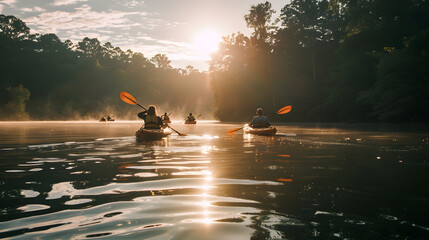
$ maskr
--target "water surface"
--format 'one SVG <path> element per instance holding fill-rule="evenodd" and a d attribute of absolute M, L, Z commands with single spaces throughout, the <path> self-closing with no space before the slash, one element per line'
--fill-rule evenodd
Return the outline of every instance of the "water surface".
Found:
<path fill-rule="evenodd" d="M 196 125 L 186 125 L 178 121 L 171 124 L 175 129 L 189 135 L 184 137 L 173 134 L 166 139 L 154 142 L 137 142 L 133 134 L 140 126 L 141 122 L 117 122 L 101 123 L 89 122 L 0 122 L 0 237 L 17 239 L 233 239 L 429 239 L 429 191 L 426 184 L 429 180 L 429 136 L 427 128 L 420 126 L 343 124 L 339 125 L 289 124 L 278 126 L 279 134 L 274 137 L 253 136 L 241 132 L 231 135 L 225 134 L 225 130 L 243 126 L 236 123 L 200 122 Z"/>

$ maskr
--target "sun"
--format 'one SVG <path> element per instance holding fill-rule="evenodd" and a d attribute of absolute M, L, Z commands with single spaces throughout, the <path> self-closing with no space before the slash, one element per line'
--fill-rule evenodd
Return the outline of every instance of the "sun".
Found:
<path fill-rule="evenodd" d="M 209 55 L 209 54 L 218 50 L 218 45 L 221 40 L 221 36 L 217 31 L 213 30 L 205 30 L 196 34 L 195 41 L 195 48 L 200 54 L 205 55 Z"/>

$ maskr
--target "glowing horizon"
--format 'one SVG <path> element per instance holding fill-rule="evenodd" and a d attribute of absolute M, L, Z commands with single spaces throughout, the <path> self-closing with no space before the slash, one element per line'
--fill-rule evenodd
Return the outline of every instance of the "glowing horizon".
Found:
<path fill-rule="evenodd" d="M 103 44 L 109 42 L 116 47 L 120 47 L 124 51 L 130 49 L 135 52 L 143 53 L 145 57 L 150 58 L 157 54 L 166 54 L 171 61 L 172 66 L 183 68 L 190 65 L 200 70 L 207 70 L 211 52 L 215 51 L 222 36 L 226 36 L 238 32 L 248 35 L 253 31 L 247 27 L 243 17 L 249 10 L 251 5 L 255 5 L 261 2 L 256 0 L 229 1 L 225 0 L 214 1 L 204 0 L 195 2 L 186 0 L 176 1 L 165 0 L 149 1 L 121 0 L 123 1 L 106 0 L 102 3 L 94 0 L 66 0 L 32 1 L 0 0 L 0 13 L 6 15 L 12 15 L 24 21 L 33 33 L 45 34 L 52 33 L 56 34 L 62 41 L 69 40 L 76 44 L 85 37 L 96 38 Z M 273 8 L 279 13 L 281 8 L 289 1 L 281 2 L 273 1 Z"/>

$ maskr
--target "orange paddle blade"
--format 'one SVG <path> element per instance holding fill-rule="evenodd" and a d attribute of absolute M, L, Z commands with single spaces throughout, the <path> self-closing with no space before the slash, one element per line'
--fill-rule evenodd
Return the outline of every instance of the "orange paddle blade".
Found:
<path fill-rule="evenodd" d="M 294 180 L 292 179 L 278 178 L 277 177 L 277 181 L 286 182 L 291 182 Z"/>
<path fill-rule="evenodd" d="M 292 107 L 293 106 L 288 105 L 290 106 L 286 106 L 277 111 L 277 114 L 285 114 L 291 111 Z"/>
<path fill-rule="evenodd" d="M 133 96 L 126 92 L 122 91 L 120 94 L 120 98 L 125 102 L 129 104 L 136 105 L 137 105 L 137 101 L 136 100 Z"/>
<path fill-rule="evenodd" d="M 231 129 L 225 132 L 228 134 L 234 133 L 242 129 L 243 128 L 234 128 L 236 129 Z"/>

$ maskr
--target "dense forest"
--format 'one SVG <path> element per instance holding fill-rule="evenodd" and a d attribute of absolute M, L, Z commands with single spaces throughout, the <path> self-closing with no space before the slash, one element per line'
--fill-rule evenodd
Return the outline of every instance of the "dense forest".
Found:
<path fill-rule="evenodd" d="M 110 115 L 120 119 L 137 119 L 136 113 L 140 111 L 138 107 L 127 104 L 121 101 L 119 96 L 121 91 L 126 91 L 135 96 L 139 103 L 146 107 L 151 104 L 158 106 L 158 114 L 165 112 L 172 113 L 171 118 L 184 119 L 189 112 L 200 114 L 210 115 L 212 108 L 212 92 L 206 75 L 191 66 L 181 69 L 172 68 L 168 57 L 164 54 L 158 54 L 148 60 L 142 53 L 134 52 L 130 50 L 124 51 L 108 42 L 102 45 L 97 39 L 85 38 L 76 44 L 68 40 L 63 42 L 54 34 L 30 34 L 30 30 L 23 21 L 13 16 L 0 15 L 0 70 L 1 74 L 0 89 L 0 120 L 63 120 L 98 119 L 102 116 Z"/>
<path fill-rule="evenodd" d="M 278 116 L 277 120 L 298 121 L 336 121 L 359 122 L 364 121 L 425 122 L 429 120 L 429 31 L 429 1 L 419 0 L 293 0 L 282 8 L 279 19 L 272 19 L 273 11 L 269 2 L 262 3 L 251 7 L 250 11 L 244 18 L 248 26 L 254 30 L 250 37 L 239 33 L 233 34 L 224 38 L 219 51 L 213 54 L 211 62 L 212 82 L 215 95 L 216 116 L 222 120 L 247 120 L 259 105 L 271 112 L 285 105 L 292 105 L 293 109 L 288 115 Z"/>
<path fill-rule="evenodd" d="M 31 34 L 24 22 L 12 16 L 0 15 L 0 69 L 1 73 L 0 92 L 0 119 L 63 119 L 96 118 L 106 113 L 122 118 L 135 119 L 136 109 L 121 102 L 118 96 L 121 89 L 135 94 L 143 105 L 156 104 L 163 111 L 212 113 L 215 118 L 225 121 L 248 121 L 258 107 L 263 107 L 268 115 L 286 105 L 292 105 L 293 110 L 285 115 L 272 117 L 278 121 L 324 121 L 371 122 L 378 121 L 401 122 L 429 122 L 429 33 L 429 0 L 293 0 L 281 9 L 280 18 L 273 19 L 274 11 L 268 1 L 251 7 L 244 20 L 252 31 L 250 37 L 239 32 L 224 37 L 217 52 L 213 53 L 210 62 L 210 71 L 202 73 L 190 66 L 185 69 L 173 69 L 166 55 L 159 54 L 149 60 L 141 53 L 123 51 L 109 43 L 102 44 L 96 39 L 86 38 L 75 44 L 68 40 L 63 42 L 54 34 Z"/>

